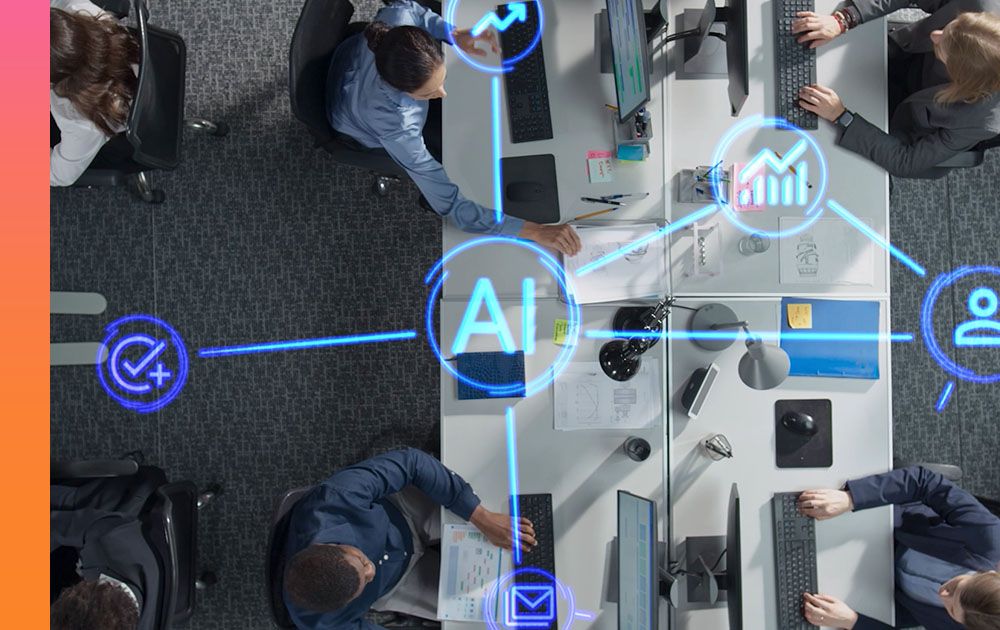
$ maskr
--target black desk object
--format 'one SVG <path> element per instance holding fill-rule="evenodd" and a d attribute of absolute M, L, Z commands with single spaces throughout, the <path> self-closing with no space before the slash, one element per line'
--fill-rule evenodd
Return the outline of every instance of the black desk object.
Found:
<path fill-rule="evenodd" d="M 832 402 L 827 399 L 806 399 L 804 400 L 777 400 L 775 406 L 776 464 L 778 468 L 816 468 L 832 466 Z M 793 411 L 801 412 L 812 416 L 818 429 L 816 435 L 808 436 L 792 432 L 782 425 L 782 419 L 785 414 Z"/>

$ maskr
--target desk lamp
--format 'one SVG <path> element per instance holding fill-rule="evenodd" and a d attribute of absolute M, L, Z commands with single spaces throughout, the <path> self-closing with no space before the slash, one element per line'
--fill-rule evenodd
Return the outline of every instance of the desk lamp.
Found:
<path fill-rule="evenodd" d="M 655 335 L 662 331 L 663 323 L 675 300 L 671 297 L 666 297 L 653 307 L 626 307 L 618 310 L 613 320 L 613 329 L 617 332 L 637 332 L 648 333 L 642 336 L 625 339 L 615 339 L 603 345 L 599 354 L 600 365 L 607 376 L 618 381 L 626 381 L 634 377 L 641 367 L 641 355 L 656 344 L 660 340 Z"/>
<path fill-rule="evenodd" d="M 741 327 L 747 336 L 746 343 L 747 351 L 741 359 L 738 368 L 741 380 L 749 387 L 759 390 L 767 390 L 778 386 L 787 378 L 790 368 L 790 360 L 786 352 L 778 346 L 764 344 L 761 338 L 751 333 L 745 320 L 738 320 L 734 311 L 723 304 L 709 304 L 696 311 L 691 322 L 691 332 L 706 331 L 717 331 Z M 720 351 L 730 347 L 736 338 L 692 338 L 695 344 L 709 351 Z"/>

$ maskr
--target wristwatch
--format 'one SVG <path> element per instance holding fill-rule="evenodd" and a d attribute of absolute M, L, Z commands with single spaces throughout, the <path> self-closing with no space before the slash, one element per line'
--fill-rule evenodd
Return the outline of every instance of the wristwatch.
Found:
<path fill-rule="evenodd" d="M 854 117 L 853 113 L 845 109 L 844 113 L 842 114 L 836 119 L 835 124 L 844 129 L 847 129 L 852 122 L 854 121 Z"/>

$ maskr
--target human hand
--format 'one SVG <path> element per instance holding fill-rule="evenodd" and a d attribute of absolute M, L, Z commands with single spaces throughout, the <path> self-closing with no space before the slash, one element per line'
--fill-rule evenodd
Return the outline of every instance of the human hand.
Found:
<path fill-rule="evenodd" d="M 838 95 L 831 89 L 821 85 L 815 84 L 802 87 L 799 92 L 799 105 L 805 109 L 816 114 L 820 117 L 834 123 L 846 110 L 845 106 Z"/>
<path fill-rule="evenodd" d="M 806 620 L 813 625 L 848 630 L 852 629 L 858 621 L 858 615 L 847 604 L 836 598 L 826 595 L 803 593 L 804 604 L 803 610 Z"/>
<path fill-rule="evenodd" d="M 534 241 L 538 244 L 553 248 L 568 256 L 574 256 L 582 249 L 582 243 L 575 229 L 568 224 L 552 225 L 543 225 L 526 221 L 519 235 L 523 238 Z"/>
<path fill-rule="evenodd" d="M 511 549 L 513 540 L 512 528 L 513 524 L 511 516 L 489 511 L 480 504 L 470 517 L 470 522 L 482 532 L 491 543 L 505 549 Z M 521 551 L 529 552 L 537 543 L 532 523 L 527 518 L 520 518 L 518 530 Z"/>
<path fill-rule="evenodd" d="M 797 503 L 799 510 L 803 515 L 820 520 L 824 520 L 832 518 L 853 510 L 853 500 L 849 492 L 839 490 L 820 489 L 816 490 L 808 490 L 801 493 L 798 498 Z"/>
<path fill-rule="evenodd" d="M 831 15 L 820 15 L 813 12 L 806 11 L 797 13 L 797 19 L 793 20 L 791 31 L 793 35 L 798 35 L 797 41 L 803 44 L 811 41 L 810 48 L 816 48 L 831 41 L 843 33 L 841 26 L 837 19 Z"/>
<path fill-rule="evenodd" d="M 452 37 L 454 42 L 461 50 L 470 55 L 481 57 L 485 57 L 487 55 L 486 51 L 477 47 L 477 42 L 487 43 L 494 54 L 500 54 L 500 49 L 496 29 L 490 28 L 483 32 L 477 37 L 472 35 L 470 29 L 458 30 L 457 29 L 452 32 Z"/>

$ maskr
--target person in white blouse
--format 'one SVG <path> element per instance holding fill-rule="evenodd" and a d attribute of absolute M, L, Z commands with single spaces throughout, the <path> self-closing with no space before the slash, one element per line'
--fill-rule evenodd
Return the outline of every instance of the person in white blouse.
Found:
<path fill-rule="evenodd" d="M 58 132 L 54 129 L 50 157 L 50 186 L 70 186 L 86 171 L 100 151 L 111 138 L 123 131 L 137 83 L 137 71 L 140 53 L 137 39 L 109 14 L 87 0 L 50 0 L 50 112 Z"/>

